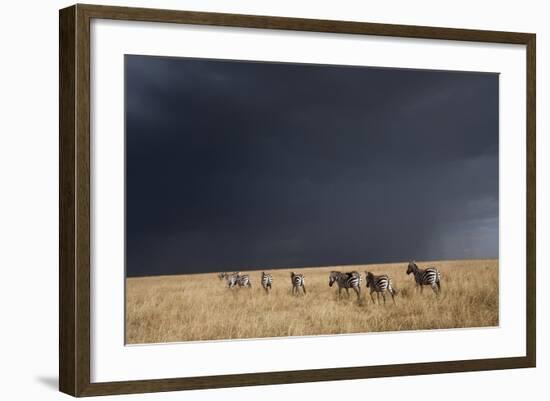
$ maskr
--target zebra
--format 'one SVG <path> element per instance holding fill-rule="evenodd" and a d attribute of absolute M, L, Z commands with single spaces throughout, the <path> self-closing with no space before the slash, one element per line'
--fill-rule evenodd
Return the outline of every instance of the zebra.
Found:
<path fill-rule="evenodd" d="M 231 274 L 225 274 L 225 278 L 228 286 L 228 288 L 232 288 L 238 285 L 239 280 L 240 276 L 239 273 L 235 273 Z"/>
<path fill-rule="evenodd" d="M 432 289 L 437 295 L 441 292 L 441 274 L 438 269 L 434 267 L 430 267 L 425 269 L 421 269 L 416 265 L 415 261 L 410 261 L 408 265 L 407 272 L 406 270 L 407 275 L 413 273 L 414 277 L 417 288 L 419 287 L 422 294 L 424 284 L 425 285 L 429 285 Z"/>
<path fill-rule="evenodd" d="M 384 275 L 376 276 L 371 272 L 365 271 L 366 277 L 366 287 L 370 289 L 370 294 L 371 300 L 375 303 L 373 292 L 377 292 L 377 299 L 379 304 L 379 297 L 381 293 L 385 304 L 386 302 L 385 291 L 389 292 L 392 298 L 394 305 L 395 303 L 395 296 L 397 292 L 392 285 L 392 279 L 388 275 Z"/>
<path fill-rule="evenodd" d="M 292 294 L 298 295 L 299 289 L 302 288 L 303 294 L 307 294 L 306 293 L 305 279 L 303 274 L 298 274 L 294 272 L 290 272 L 292 287 Z"/>
<path fill-rule="evenodd" d="M 229 282 L 232 276 L 237 275 L 241 274 L 240 273 L 236 271 L 232 271 L 234 272 L 221 272 L 217 273 L 217 277 L 218 277 L 220 281 L 223 280 L 225 280 L 227 282 Z"/>
<path fill-rule="evenodd" d="M 268 273 L 262 272 L 261 277 L 261 284 L 264 289 L 266 292 L 267 294 L 272 288 L 272 284 L 273 280 L 272 275 Z"/>
<path fill-rule="evenodd" d="M 225 275 L 229 289 L 237 286 L 240 287 L 246 287 L 251 288 L 251 282 L 249 276 L 245 274 L 246 275 L 242 275 L 239 273 L 234 273 L 230 274 Z"/>
<path fill-rule="evenodd" d="M 245 287 L 250 288 L 252 287 L 251 282 L 249 275 L 245 275 L 247 274 L 243 275 L 238 275 L 238 278 L 237 283 L 239 287 Z"/>
<path fill-rule="evenodd" d="M 358 301 L 360 299 L 361 285 L 361 276 L 359 272 L 355 271 L 344 273 L 337 271 L 331 271 L 329 278 L 329 286 L 332 287 L 335 282 L 338 284 L 338 296 L 340 299 L 342 287 L 346 290 L 347 295 L 349 296 L 349 288 L 352 288 L 356 293 Z"/>

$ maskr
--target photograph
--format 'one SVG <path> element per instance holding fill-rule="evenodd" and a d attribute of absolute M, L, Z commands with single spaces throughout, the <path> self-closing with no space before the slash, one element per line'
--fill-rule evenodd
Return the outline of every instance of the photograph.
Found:
<path fill-rule="evenodd" d="M 156 56 L 124 54 L 125 144 L 125 344 L 142 344 L 473 328 L 499 326 L 499 73 L 367 66 Z"/>

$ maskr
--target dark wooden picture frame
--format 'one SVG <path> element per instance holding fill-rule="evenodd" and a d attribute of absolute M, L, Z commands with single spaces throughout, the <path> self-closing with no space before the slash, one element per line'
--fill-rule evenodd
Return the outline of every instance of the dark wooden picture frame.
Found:
<path fill-rule="evenodd" d="M 59 365 L 59 391 L 75 396 L 86 396 L 274 384 L 472 371 L 536 367 L 536 275 L 535 258 L 536 248 L 535 125 L 536 113 L 535 98 L 536 34 L 380 24 L 338 21 L 162 10 L 88 5 L 79 4 L 60 10 L 59 22 L 60 36 L 60 90 L 59 118 L 60 130 L 60 191 L 59 216 L 60 220 Z M 526 284 L 526 356 L 517 357 L 341 368 L 289 371 L 180 378 L 92 383 L 90 378 L 90 172 L 90 23 L 93 18 L 103 19 L 287 30 L 449 40 L 515 44 L 526 45 L 527 99 L 526 139 L 527 149 Z"/>

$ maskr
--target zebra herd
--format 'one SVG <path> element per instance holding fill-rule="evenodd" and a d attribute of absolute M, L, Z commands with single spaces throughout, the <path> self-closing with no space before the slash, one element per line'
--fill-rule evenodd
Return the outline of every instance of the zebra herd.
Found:
<path fill-rule="evenodd" d="M 441 291 L 441 274 L 437 268 L 431 267 L 424 269 L 419 268 L 415 262 L 411 261 L 408 265 L 406 272 L 407 275 L 413 274 L 414 279 L 416 286 L 422 294 L 424 286 L 430 286 L 436 295 L 439 295 Z M 381 295 L 385 305 L 386 301 L 386 293 L 390 294 L 394 303 L 397 292 L 393 285 L 391 277 L 387 274 L 375 275 L 371 272 L 365 270 L 366 287 L 370 289 L 370 297 L 373 303 L 376 303 L 373 294 L 375 293 L 379 304 Z M 335 271 L 331 271 L 329 275 L 329 287 L 331 287 L 336 283 L 338 287 L 338 296 L 340 299 L 342 289 L 345 289 L 348 296 L 351 288 L 356 294 L 358 300 L 360 300 L 362 279 L 361 274 L 357 271 L 345 272 Z M 241 287 L 251 288 L 252 286 L 249 275 L 238 272 L 219 272 L 218 278 L 226 281 L 228 288 Z M 301 291 L 305 296 L 306 292 L 305 278 L 304 274 L 292 272 L 290 273 L 291 283 L 291 290 L 293 295 L 298 295 Z M 273 278 L 271 274 L 262 271 L 260 279 L 261 286 L 267 294 L 271 291 L 273 284 Z"/>
<path fill-rule="evenodd" d="M 248 274 L 241 274 L 237 272 L 231 273 L 222 272 L 218 273 L 219 280 L 225 279 L 227 282 L 229 288 L 237 287 L 246 287 L 251 288 L 251 283 L 250 278 Z"/>
<path fill-rule="evenodd" d="M 352 288 L 356 292 L 358 300 L 360 299 L 360 288 L 362 279 L 360 273 L 356 271 L 345 273 L 338 271 L 331 271 L 329 275 L 329 286 L 331 287 L 336 282 L 338 286 L 338 292 L 339 298 L 341 295 L 341 291 L 344 287 L 349 297 L 349 289 Z"/>

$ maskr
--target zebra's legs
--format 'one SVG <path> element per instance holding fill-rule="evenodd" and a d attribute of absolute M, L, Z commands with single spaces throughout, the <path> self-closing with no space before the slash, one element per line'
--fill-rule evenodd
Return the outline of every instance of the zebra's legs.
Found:
<path fill-rule="evenodd" d="M 348 299 L 350 297 L 349 290 L 350 289 L 346 287 L 347 288 L 345 288 Z"/>
<path fill-rule="evenodd" d="M 390 290 L 390 295 L 391 293 L 392 300 L 395 306 L 396 303 L 395 300 L 394 291 L 392 287 Z"/>
<path fill-rule="evenodd" d="M 386 299 L 385 292 L 382 292 L 383 302 L 384 300 L 384 306 L 386 303 Z"/>
<path fill-rule="evenodd" d="M 439 295 L 438 285 L 435 283 L 431 285 L 432 289 L 436 295 Z"/>
<path fill-rule="evenodd" d="M 341 292 L 342 288 L 340 286 L 338 289 L 338 298 L 340 301 L 341 297 Z"/>
<path fill-rule="evenodd" d="M 303 291 L 304 296 L 306 293 L 306 289 L 305 285 L 302 285 Z"/>
<path fill-rule="evenodd" d="M 353 287 L 353 288 L 357 295 L 357 299 L 360 300 L 360 289 L 356 287 Z"/>
<path fill-rule="evenodd" d="M 370 296 L 373 303 L 374 305 L 375 303 L 375 301 L 373 296 L 373 292 L 371 289 L 370 294 Z"/>
<path fill-rule="evenodd" d="M 380 292 L 377 291 L 376 293 L 377 295 L 377 302 L 379 306 L 380 303 Z"/>
<path fill-rule="evenodd" d="M 423 286 L 424 285 L 420 284 L 420 293 L 423 294 Z"/>

